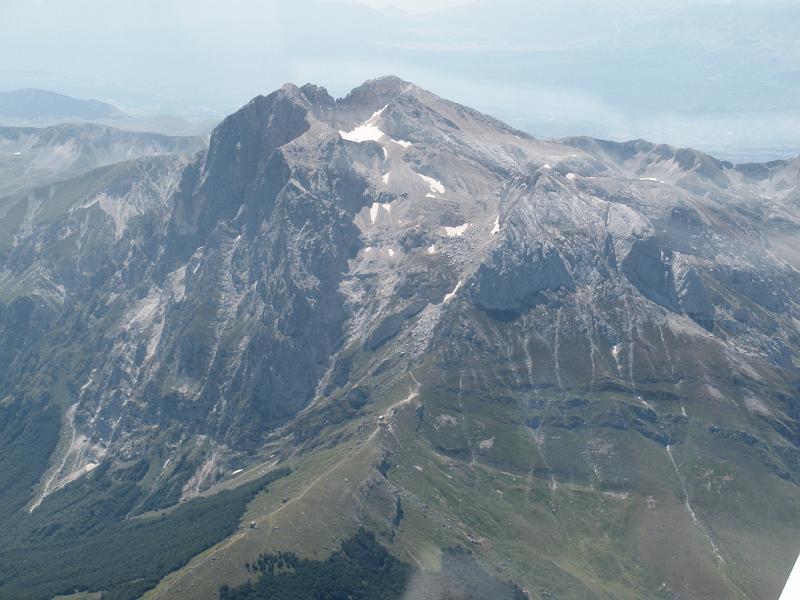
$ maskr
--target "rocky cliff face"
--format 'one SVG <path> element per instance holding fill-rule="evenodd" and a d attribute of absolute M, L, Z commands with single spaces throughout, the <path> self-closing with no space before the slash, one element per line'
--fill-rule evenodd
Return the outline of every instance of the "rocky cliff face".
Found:
<path fill-rule="evenodd" d="M 799 161 L 734 166 L 696 152 L 638 141 L 621 144 L 581 138 L 546 143 L 396 78 L 382 78 L 335 100 L 322 88 L 289 86 L 254 100 L 217 126 L 206 150 L 193 157 L 140 158 L 27 192 L 7 208 L 0 267 L 0 399 L 48 393 L 63 415 L 61 438 L 27 505 L 30 510 L 101 465 L 147 464 L 135 482 L 143 491 L 134 513 L 167 506 L 239 482 L 273 464 L 296 467 L 284 493 L 288 506 L 261 502 L 252 517 L 276 528 L 267 541 L 255 533 L 238 537 L 220 550 L 242 561 L 257 549 L 316 549 L 360 523 L 391 532 L 393 551 L 426 564 L 432 548 L 463 542 L 536 597 L 595 598 L 759 598 L 778 590 L 796 542 L 800 472 L 800 241 Z M 236 576 L 201 558 L 190 573 L 209 588 Z M 401 529 L 391 509 L 402 496 L 407 523 Z M 158 588 L 155 597 L 182 597 L 172 588 Z M 776 512 L 756 510 L 767 497 Z"/>

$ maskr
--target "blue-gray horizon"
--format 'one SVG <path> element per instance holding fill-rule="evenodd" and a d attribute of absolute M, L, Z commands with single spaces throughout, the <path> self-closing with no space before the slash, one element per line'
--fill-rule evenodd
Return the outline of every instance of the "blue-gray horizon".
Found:
<path fill-rule="evenodd" d="M 273 1 L 235 0 L 223 8 L 208 0 L 126 3 L 77 0 L 69 3 L 42 0 L 3 7 L 0 42 L 0 85 L 4 90 L 33 87 L 108 101 L 135 115 L 169 114 L 197 119 L 222 117 L 258 94 L 267 93 L 287 81 L 318 83 L 338 96 L 367 79 L 393 73 L 438 94 L 489 113 L 540 138 L 585 135 L 620 140 L 637 138 L 695 148 L 732 160 L 757 160 L 797 155 L 800 132 L 800 45 L 791 25 L 800 21 L 800 7 L 788 2 L 700 1 L 663 4 L 649 1 L 606 4 L 585 0 L 553 2 L 434 0 L 299 1 L 290 4 Z"/>

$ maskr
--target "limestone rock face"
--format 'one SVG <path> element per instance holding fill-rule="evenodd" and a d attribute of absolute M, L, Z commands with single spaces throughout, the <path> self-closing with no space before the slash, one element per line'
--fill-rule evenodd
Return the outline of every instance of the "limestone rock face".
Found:
<path fill-rule="evenodd" d="M 696 322 L 709 331 L 714 331 L 715 309 L 709 293 L 698 273 L 686 257 L 680 256 L 673 261 L 673 270 L 678 300 L 683 311 Z"/>
<path fill-rule="evenodd" d="M 517 248 L 513 253 L 496 250 L 490 262 L 482 263 L 476 275 L 476 280 L 470 291 L 470 299 L 479 307 L 495 311 L 524 311 L 542 300 L 542 293 L 546 291 L 567 290 L 574 290 L 574 283 L 563 261 L 554 247 L 539 247 L 524 249 Z"/>
<path fill-rule="evenodd" d="M 677 299 L 675 291 L 675 285 L 670 268 L 663 251 L 658 245 L 654 237 L 644 239 L 637 239 L 632 242 L 629 251 L 620 262 L 621 270 L 632 284 L 647 298 L 668 309 L 673 310 L 677 309 Z"/>

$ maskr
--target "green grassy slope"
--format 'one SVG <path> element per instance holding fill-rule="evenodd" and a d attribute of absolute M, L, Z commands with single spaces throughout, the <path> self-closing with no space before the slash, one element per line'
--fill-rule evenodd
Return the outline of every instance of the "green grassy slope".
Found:
<path fill-rule="evenodd" d="M 742 401 L 725 355 L 706 339 L 690 340 L 676 325 L 641 324 L 631 365 L 623 349 L 618 369 L 609 350 L 592 352 L 582 332 L 559 331 L 561 348 L 557 361 L 545 338 L 553 333 L 541 325 L 539 341 L 522 342 L 525 329 L 517 322 L 496 322 L 476 314 L 463 322 L 470 332 L 452 330 L 412 373 L 372 370 L 387 357 L 368 350 L 356 352 L 352 378 L 359 381 L 368 402 L 357 410 L 338 392 L 298 420 L 295 436 L 274 442 L 294 471 L 252 502 L 244 519 L 257 521 L 257 528 L 224 541 L 160 583 L 146 599 L 215 598 L 220 583 L 239 586 L 253 577 L 243 566 L 265 552 L 292 551 L 302 558 L 324 559 L 363 526 L 395 556 L 429 575 L 441 571 L 446 547 L 471 547 L 480 566 L 518 584 L 533 598 L 632 600 L 644 598 L 750 599 L 776 596 L 797 549 L 797 524 L 800 520 L 798 450 L 765 419 L 755 416 Z M 770 394 L 791 394 L 791 384 L 774 378 Z M 681 354 L 665 357 L 662 338 Z"/>

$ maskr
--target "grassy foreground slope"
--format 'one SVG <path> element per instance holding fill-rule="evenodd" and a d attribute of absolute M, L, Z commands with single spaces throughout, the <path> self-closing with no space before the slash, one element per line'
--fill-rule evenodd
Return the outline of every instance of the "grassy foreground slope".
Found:
<path fill-rule="evenodd" d="M 483 351 L 508 358 L 489 368 L 480 355 L 454 356 L 464 332 L 449 330 L 450 341 L 411 373 L 370 372 L 386 356 L 364 352 L 361 382 L 369 402 L 355 410 L 342 395 L 310 409 L 268 450 L 283 457 L 293 470 L 252 502 L 244 519 L 258 525 L 237 533 L 163 580 L 146 599 L 216 598 L 220 584 L 236 586 L 254 579 L 245 566 L 264 552 L 292 551 L 302 558 L 326 559 L 362 526 L 371 531 L 390 552 L 429 576 L 441 570 L 445 547 L 469 547 L 484 568 L 520 585 L 533 598 L 599 599 L 682 598 L 763 598 L 776 596 L 796 550 L 800 505 L 797 456 L 764 424 L 756 424 L 762 439 L 743 432 L 754 429 L 752 415 L 738 407 L 722 408 L 706 377 L 694 376 L 692 364 L 701 353 L 707 366 L 724 359 L 706 342 L 685 339 L 685 329 L 668 320 L 662 332 L 641 327 L 641 353 L 632 366 L 638 385 L 620 382 L 611 355 L 595 361 L 593 378 L 586 376 L 588 345 L 564 331 L 557 363 L 545 345 L 529 344 L 529 361 L 514 325 L 475 318 L 483 340 L 496 340 Z M 688 375 L 678 382 L 649 335 L 664 335 L 671 345 L 689 348 L 683 356 L 671 357 L 674 369 Z M 736 392 L 714 380 L 723 395 Z M 764 511 L 765 496 L 776 508 Z"/>

